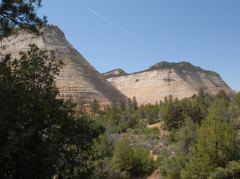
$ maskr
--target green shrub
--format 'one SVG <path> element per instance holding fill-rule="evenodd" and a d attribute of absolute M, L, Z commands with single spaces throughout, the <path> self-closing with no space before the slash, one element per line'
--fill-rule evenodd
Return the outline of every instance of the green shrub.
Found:
<path fill-rule="evenodd" d="M 137 149 L 133 149 L 133 163 L 131 173 L 134 176 L 138 176 L 143 174 L 147 174 L 153 171 L 154 167 L 154 161 L 148 150 L 144 148 L 135 148 Z"/>
<path fill-rule="evenodd" d="M 159 138 L 160 132 L 158 128 L 135 128 L 137 129 L 133 129 L 133 133 L 136 135 L 143 134 L 150 138 L 151 137 L 153 137 L 158 136 Z"/>
<path fill-rule="evenodd" d="M 135 148 L 131 147 L 126 139 L 120 140 L 114 152 L 113 158 L 112 160 L 115 170 L 118 170 L 122 172 L 126 172 L 131 176 L 138 176 L 147 174 L 152 172 L 154 168 L 154 161 L 149 151 L 143 148 Z"/>
<path fill-rule="evenodd" d="M 217 168 L 214 173 L 211 174 L 209 178 L 212 179 L 236 179 L 240 178 L 240 162 L 232 161 L 234 162 L 230 162 L 226 167 L 227 168 Z"/>
<path fill-rule="evenodd" d="M 113 167 L 111 162 L 111 158 L 105 158 L 100 160 L 99 160 L 95 162 L 95 169 L 92 177 L 90 178 L 95 179 L 127 179 L 129 178 L 129 174 L 125 171 L 120 171 L 119 168 L 115 168 Z"/>

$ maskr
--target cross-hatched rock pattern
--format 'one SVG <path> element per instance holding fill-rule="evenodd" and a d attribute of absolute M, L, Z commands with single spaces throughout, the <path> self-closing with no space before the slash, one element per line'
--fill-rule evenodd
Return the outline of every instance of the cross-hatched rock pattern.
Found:
<path fill-rule="evenodd" d="M 138 104 L 154 104 L 158 101 L 164 100 L 165 97 L 171 95 L 175 98 L 181 99 L 186 97 L 190 97 L 193 95 L 198 93 L 200 89 L 201 89 L 208 93 L 215 94 L 219 92 L 219 90 L 224 90 L 229 94 L 235 92 L 221 79 L 220 75 L 214 72 L 202 69 L 202 68 L 194 66 L 191 64 L 186 62 L 174 63 L 163 62 L 152 66 L 148 69 L 143 71 L 125 75 L 114 77 L 107 78 L 109 82 L 110 82 L 123 93 L 130 98 L 136 97 Z M 111 74 L 105 73 L 109 76 Z"/>
<path fill-rule="evenodd" d="M 59 89 L 60 93 L 60 97 L 66 99 L 70 99 L 74 102 L 78 104 L 83 104 L 87 106 L 94 98 L 98 101 L 102 107 L 108 106 L 113 102 L 117 102 L 121 103 L 126 101 L 126 96 L 124 95 L 107 81 L 94 67 L 90 65 L 84 57 L 75 49 L 72 46 L 66 39 L 64 34 L 58 27 L 54 26 L 47 26 L 43 28 L 42 27 L 40 35 L 34 34 L 29 32 L 25 30 L 19 30 L 11 36 L 0 41 L 0 55 L 2 56 L 8 53 L 12 54 L 13 57 L 16 57 L 20 51 L 25 51 L 29 49 L 29 44 L 36 44 L 39 48 L 51 50 L 55 52 L 56 56 L 56 60 L 61 60 L 64 64 L 59 76 L 57 76 L 56 80 L 56 84 Z"/>

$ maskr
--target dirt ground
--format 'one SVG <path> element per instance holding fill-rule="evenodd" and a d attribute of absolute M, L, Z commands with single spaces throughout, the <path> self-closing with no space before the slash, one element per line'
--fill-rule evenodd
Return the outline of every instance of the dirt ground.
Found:
<path fill-rule="evenodd" d="M 146 178 L 149 179 L 162 179 L 161 174 L 160 176 L 160 171 L 155 171 L 153 174 Z"/>

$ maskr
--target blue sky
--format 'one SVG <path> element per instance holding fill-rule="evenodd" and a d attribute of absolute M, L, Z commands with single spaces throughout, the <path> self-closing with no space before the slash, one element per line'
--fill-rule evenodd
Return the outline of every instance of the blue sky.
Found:
<path fill-rule="evenodd" d="M 116 68 L 121 68 L 128 72 L 133 72 L 145 69 L 151 65 L 164 60 L 173 62 L 184 61 L 188 61 L 195 65 L 220 73 L 222 77 L 233 89 L 240 90 L 240 4 L 240 0 L 43 0 L 43 8 L 39 10 L 40 15 L 44 14 L 48 17 L 49 23 L 59 26 L 64 32 L 67 38 L 72 44 L 98 71 L 103 72 Z"/>

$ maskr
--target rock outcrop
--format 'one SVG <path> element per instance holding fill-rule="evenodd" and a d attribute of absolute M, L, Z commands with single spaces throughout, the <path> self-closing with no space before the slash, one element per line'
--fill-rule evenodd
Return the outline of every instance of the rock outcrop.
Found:
<path fill-rule="evenodd" d="M 13 56 L 17 56 L 20 51 L 25 51 L 29 48 L 28 45 L 31 44 L 36 44 L 40 48 L 52 50 L 56 53 L 56 60 L 62 60 L 64 64 L 63 68 L 60 73 L 60 74 L 56 79 L 56 84 L 60 91 L 61 97 L 65 99 L 72 99 L 72 101 L 80 105 L 81 104 L 87 105 L 91 101 L 95 99 L 99 102 L 102 107 L 108 105 L 114 101 L 117 102 L 124 102 L 126 99 L 126 97 L 114 87 L 98 72 L 90 65 L 78 51 L 74 49 L 70 43 L 66 40 L 64 34 L 58 27 L 54 26 L 45 26 L 41 31 L 41 35 L 37 35 L 29 32 L 25 30 L 20 30 L 11 36 L 0 41 L 0 54 L 3 55 L 9 53 Z"/>
<path fill-rule="evenodd" d="M 152 66 L 146 70 L 126 75 L 108 78 L 107 79 L 117 88 L 128 97 L 132 98 L 135 96 L 139 104 L 145 104 L 149 103 L 153 104 L 157 101 L 163 100 L 167 96 L 171 95 L 174 97 L 181 99 L 186 97 L 190 97 L 194 94 L 197 94 L 200 89 L 201 89 L 208 93 L 215 94 L 219 92 L 219 90 L 224 90 L 228 93 L 233 93 L 234 91 L 221 79 L 220 75 L 214 72 L 202 69 L 202 68 L 194 66 L 188 62 L 172 63 L 162 62 Z"/>
<path fill-rule="evenodd" d="M 128 75 L 124 70 L 120 69 L 116 69 L 112 70 L 108 72 L 102 74 L 106 79 L 114 77 L 124 76 Z"/>

